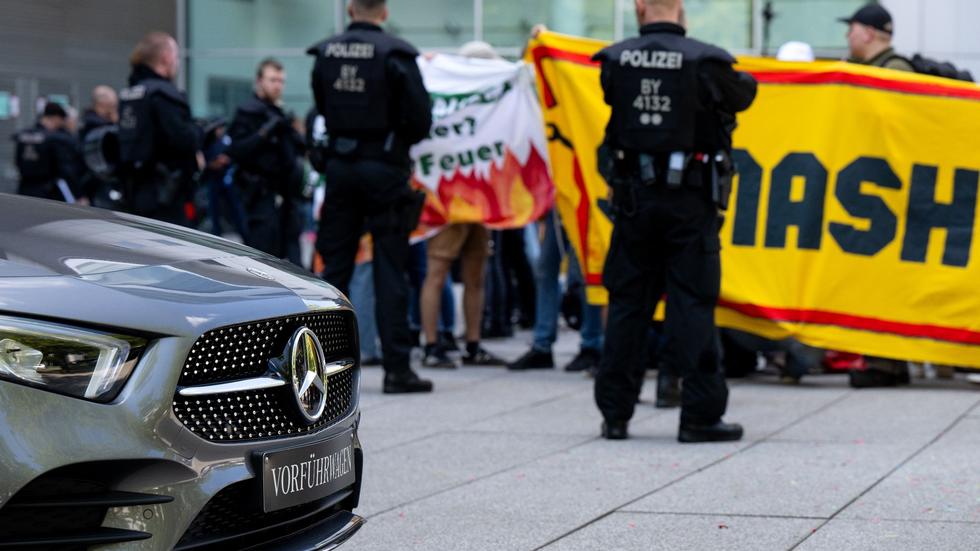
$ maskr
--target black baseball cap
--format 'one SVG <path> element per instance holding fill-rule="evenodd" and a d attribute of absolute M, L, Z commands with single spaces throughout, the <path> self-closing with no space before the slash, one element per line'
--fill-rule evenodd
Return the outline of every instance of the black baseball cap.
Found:
<path fill-rule="evenodd" d="M 853 23 L 859 23 L 886 33 L 891 34 L 894 32 L 893 20 L 889 12 L 882 6 L 876 3 L 871 3 L 861 8 L 848 18 L 840 18 L 839 21 L 850 24 Z"/>
<path fill-rule="evenodd" d="M 65 109 L 57 103 L 53 102 L 48 102 L 44 107 L 42 115 L 46 117 L 54 117 L 67 118 L 67 113 Z"/>

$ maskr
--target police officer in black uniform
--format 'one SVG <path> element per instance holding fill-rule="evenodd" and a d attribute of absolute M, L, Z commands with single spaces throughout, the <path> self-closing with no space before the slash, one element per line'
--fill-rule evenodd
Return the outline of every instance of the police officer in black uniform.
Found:
<path fill-rule="evenodd" d="M 604 282 L 610 293 L 605 350 L 595 384 L 595 400 L 604 417 L 603 436 L 611 440 L 628 438 L 627 423 L 632 417 L 644 377 L 643 347 L 649 322 L 661 296 L 666 292 L 666 358 L 683 377 L 681 422 L 678 438 L 681 442 L 730 441 L 742 438 L 742 426 L 721 422 L 727 406 L 728 391 L 720 365 L 714 316 L 720 285 L 719 207 L 726 207 L 732 170 L 729 155 L 735 113 L 747 109 L 755 97 L 756 83 L 749 75 L 733 70 L 734 59 L 722 49 L 685 37 L 683 0 L 635 0 L 641 35 L 606 48 L 594 57 L 602 64 L 601 83 L 612 112 L 600 158 L 609 159 L 603 171 L 612 188 L 616 215 L 613 237 L 604 272 Z"/>
<path fill-rule="evenodd" d="M 120 92 L 119 138 L 120 172 L 126 209 L 135 214 L 186 226 L 189 222 L 185 206 L 193 196 L 194 177 L 203 167 L 204 161 L 201 152 L 203 133 L 194 122 L 185 96 L 172 82 L 179 70 L 179 51 L 175 40 L 165 33 L 153 32 L 144 37 L 134 50 L 130 58 L 132 69 L 128 87 Z"/>
<path fill-rule="evenodd" d="M 407 316 L 409 290 L 405 272 L 409 251 L 408 236 L 417 224 L 423 203 L 422 195 L 409 190 L 411 166 L 409 147 L 427 137 L 431 124 L 431 103 L 416 63 L 418 52 L 410 44 L 384 33 L 380 25 L 388 18 L 386 0 L 349 0 L 348 11 L 352 21 L 346 32 L 313 46 L 308 52 L 316 57 L 311 82 L 318 112 L 324 116 L 328 134 L 325 199 L 321 213 L 317 248 L 326 266 L 322 277 L 346 293 L 349 288 L 359 241 L 365 231 L 372 233 L 376 313 L 385 369 L 384 393 L 430 392 L 432 383 L 419 378 L 409 366 L 412 343 Z"/>
<path fill-rule="evenodd" d="M 78 193 L 78 185 L 81 167 L 77 144 L 74 138 L 67 130 L 67 112 L 57 103 L 48 103 L 34 128 L 22 130 L 13 136 L 16 143 L 15 154 L 15 162 L 20 174 L 18 194 L 62 201 L 68 200 L 64 190 L 59 187 L 59 181 L 67 186 L 67 190 L 73 196 Z"/>
<path fill-rule="evenodd" d="M 272 58 L 261 61 L 256 72 L 255 94 L 238 107 L 228 132 L 231 142 L 226 153 L 237 165 L 234 176 L 247 217 L 247 234 L 243 236 L 246 244 L 280 258 L 287 257 L 291 249 L 298 249 L 298 236 L 294 247 L 286 240 L 297 236 L 289 228 L 300 215 L 290 208 L 301 192 L 303 173 L 299 160 L 304 148 L 304 138 L 292 127 L 292 118 L 279 106 L 285 84 L 285 72 L 282 64 Z M 291 258 L 294 262 L 299 263 L 299 258 Z"/>
<path fill-rule="evenodd" d="M 115 167 L 109 165 L 119 160 L 106 154 L 110 148 L 117 155 L 119 145 L 116 141 L 118 134 L 118 96 L 114 89 L 105 85 L 99 85 L 92 90 L 92 106 L 84 111 L 81 121 L 82 125 L 78 133 L 78 139 L 85 164 L 80 185 L 82 195 L 93 205 L 103 208 L 114 208 L 118 206 L 111 200 L 112 192 L 112 172 Z M 109 141 L 114 145 L 108 146 Z"/>

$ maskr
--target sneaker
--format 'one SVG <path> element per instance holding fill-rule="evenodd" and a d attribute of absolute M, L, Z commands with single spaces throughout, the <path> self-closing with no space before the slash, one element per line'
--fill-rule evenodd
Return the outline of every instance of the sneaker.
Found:
<path fill-rule="evenodd" d="M 980 374 L 975 373 L 971 373 L 966 376 L 966 380 L 971 383 L 976 385 L 980 385 Z"/>
<path fill-rule="evenodd" d="M 581 349 L 577 356 L 563 369 L 567 372 L 578 372 L 591 371 L 598 366 L 601 356 L 599 351 L 592 349 Z"/>
<path fill-rule="evenodd" d="M 507 369 L 518 371 L 536 369 L 554 369 L 554 360 L 551 352 L 543 352 L 533 348 L 517 360 L 507 365 Z"/>
<path fill-rule="evenodd" d="M 454 336 L 451 331 L 439 332 L 437 339 L 437 343 L 442 349 L 448 353 L 459 353 L 460 349 Z"/>
<path fill-rule="evenodd" d="M 422 363 L 423 367 L 449 369 L 456 369 L 457 365 L 455 361 L 449 357 L 445 349 L 439 345 L 427 345 L 424 357 Z"/>
<path fill-rule="evenodd" d="M 463 365 L 472 366 L 495 367 L 505 366 L 506 362 L 502 359 L 492 354 L 483 348 L 479 347 L 472 353 L 463 354 L 462 361 Z"/>
<path fill-rule="evenodd" d="M 788 373 L 782 373 L 779 378 L 779 382 L 784 385 L 791 386 L 796 386 L 801 384 L 801 377 Z"/>

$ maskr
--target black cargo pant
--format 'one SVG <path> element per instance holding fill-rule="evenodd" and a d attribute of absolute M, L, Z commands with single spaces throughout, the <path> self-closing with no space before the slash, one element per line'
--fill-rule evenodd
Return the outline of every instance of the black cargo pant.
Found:
<path fill-rule="evenodd" d="M 323 278 L 347 296 L 360 240 L 364 232 L 371 232 L 373 240 L 373 269 L 376 317 L 386 373 L 404 373 L 410 369 L 411 335 L 408 323 L 408 301 L 409 289 L 406 269 L 409 252 L 409 233 L 399 219 L 399 206 L 409 192 L 409 169 L 373 160 L 330 159 L 325 169 L 326 191 L 321 213 L 316 247 L 325 265 Z"/>
<path fill-rule="evenodd" d="M 181 226 L 191 226 L 185 209 L 185 203 L 192 188 L 189 178 L 185 178 L 166 168 L 159 167 L 148 169 L 127 177 L 124 186 L 127 198 L 126 211 L 136 215 Z"/>
<path fill-rule="evenodd" d="M 276 193 L 269 191 L 262 195 L 254 198 L 245 206 L 246 212 L 247 234 L 244 239 L 246 245 L 277 257 L 284 258 L 283 241 L 281 233 L 281 218 L 280 207 L 276 205 Z M 271 188 L 273 184 L 267 184 Z"/>
<path fill-rule="evenodd" d="M 26 196 L 60 201 L 64 202 L 65 198 L 59 189 L 56 183 L 52 181 L 29 181 L 25 180 L 20 183 L 18 189 L 18 194 Z"/>
<path fill-rule="evenodd" d="M 717 211 L 702 189 L 684 186 L 678 189 L 636 183 L 620 192 L 629 194 L 629 212 L 617 215 L 610 249 L 604 269 L 604 283 L 610 294 L 604 353 L 595 382 L 595 400 L 605 419 L 612 421 L 627 421 L 632 417 L 644 378 L 646 334 L 657 303 L 666 291 L 665 347 L 663 360 L 683 377 L 681 423 L 713 423 L 721 419 L 727 407 L 728 389 L 721 369 L 714 317 L 714 313 L 720 289 L 720 247 Z"/>

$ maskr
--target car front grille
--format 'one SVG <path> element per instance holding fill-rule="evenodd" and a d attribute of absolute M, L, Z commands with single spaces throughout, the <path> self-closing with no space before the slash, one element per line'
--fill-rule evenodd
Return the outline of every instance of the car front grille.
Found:
<path fill-rule="evenodd" d="M 355 366 L 326 377 L 327 403 L 323 414 L 317 422 L 309 425 L 300 414 L 290 385 L 261 389 L 193 396 L 175 395 L 173 410 L 178 419 L 192 432 L 212 442 L 241 442 L 308 434 L 324 428 L 349 413 L 355 405 L 360 372 Z M 299 315 L 221 328 L 210 331 L 198 339 L 188 356 L 179 383 L 180 388 L 195 387 L 233 382 L 262 376 L 269 370 L 269 360 L 281 356 L 295 330 L 305 326 L 314 332 L 323 347 L 326 362 L 357 358 L 354 317 L 350 310 Z"/>
<path fill-rule="evenodd" d="M 300 315 L 248 323 L 213 330 L 206 333 L 196 341 L 189 354 L 178 384 L 185 387 L 224 382 L 263 375 L 268 367 L 268 360 L 281 355 L 289 339 L 298 328 L 305 326 L 312 330 L 322 345 L 327 361 L 345 357 L 353 357 L 354 330 L 353 313 L 349 311 L 337 311 Z"/>

